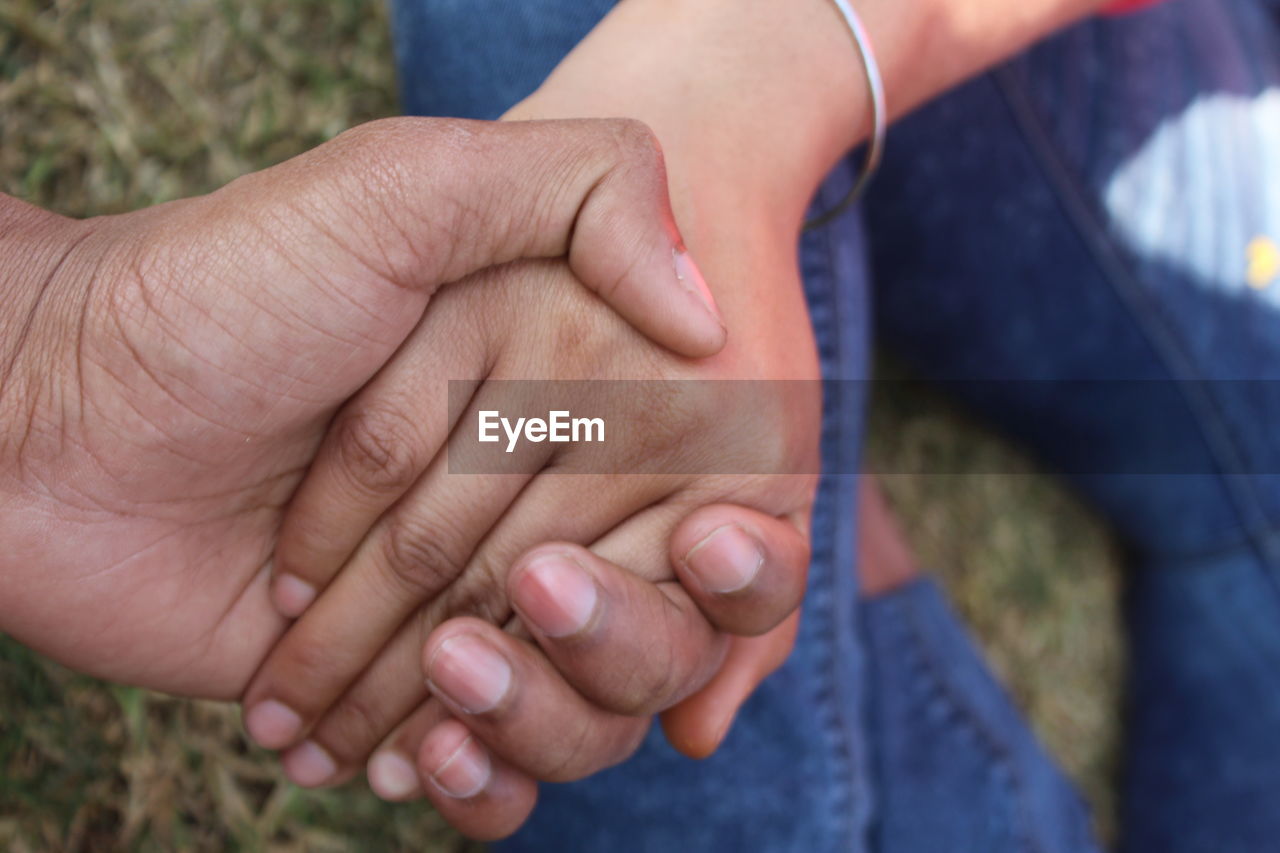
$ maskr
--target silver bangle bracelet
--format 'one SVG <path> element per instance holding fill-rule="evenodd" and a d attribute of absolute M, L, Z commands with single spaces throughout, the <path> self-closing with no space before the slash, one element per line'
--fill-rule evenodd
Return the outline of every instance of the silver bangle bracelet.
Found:
<path fill-rule="evenodd" d="M 860 198 L 878 168 L 884 150 L 887 121 L 887 114 L 883 81 L 870 39 L 860 17 L 851 6 L 849 0 L 833 0 L 848 27 L 858 52 L 866 77 L 872 112 L 872 130 L 865 158 L 861 170 L 847 194 L 836 206 L 805 223 L 805 231 L 825 226 L 842 214 Z"/>

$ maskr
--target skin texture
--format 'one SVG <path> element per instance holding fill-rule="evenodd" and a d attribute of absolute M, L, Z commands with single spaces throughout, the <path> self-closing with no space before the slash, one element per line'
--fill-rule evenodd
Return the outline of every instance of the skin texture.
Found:
<path fill-rule="evenodd" d="M 117 217 L 72 222 L 9 200 L 3 205 L 6 306 L 0 358 L 4 427 L 0 435 L 0 577 L 0 629 L 66 664 L 101 677 L 189 695 L 235 698 L 286 625 L 267 597 L 270 561 L 285 507 L 339 407 L 373 377 L 411 334 L 436 290 L 481 268 L 526 257 L 551 257 L 637 318 L 654 292 L 682 310 L 681 320 L 647 315 L 640 325 L 677 327 L 667 340 L 702 355 L 723 343 L 723 327 L 673 274 L 672 257 L 679 243 L 666 202 L 661 161 L 646 130 L 626 122 L 501 125 L 405 119 L 370 124 L 278 167 L 237 180 L 217 193 Z"/>
<path fill-rule="evenodd" d="M 471 356 L 521 372 L 555 365 L 563 375 L 591 375 L 627 342 L 628 369 L 663 363 L 680 372 L 724 344 L 724 326 L 700 295 L 667 206 L 661 158 L 648 131 L 631 121 L 499 125 L 411 119 L 375 123 L 279 167 L 246 177 L 211 195 L 124 216 L 75 222 L 0 198 L 0 253 L 6 258 L 5 311 L 0 311 L 0 504 L 0 628 L 64 663 L 105 678 L 213 699 L 237 696 L 288 624 L 269 601 L 272 556 L 289 500 L 322 446 L 338 466 L 384 484 L 413 446 L 369 428 L 349 432 L 343 424 L 381 424 L 359 400 L 364 387 L 444 375 Z M 686 489 L 686 499 L 651 515 L 620 551 L 653 576 L 669 577 L 672 564 L 689 586 L 649 584 L 617 565 L 592 563 L 602 617 L 584 631 L 555 638 L 578 648 L 553 659 L 604 702 L 638 713 L 674 701 L 708 680 L 720 659 L 722 641 L 696 607 L 745 632 L 765 631 L 796 606 L 807 556 L 800 530 L 738 506 L 707 505 L 680 521 L 678 513 L 712 498 Z M 683 558 L 717 530 L 744 530 L 763 556 L 752 584 L 728 598 L 704 589 Z M 431 618 L 505 605 L 500 565 L 490 562 L 438 606 Z M 674 630 L 653 637 L 633 683 L 609 685 L 610 667 L 657 618 Z M 600 714 L 601 731 L 633 746 L 637 720 Z M 658 349 L 621 324 L 590 291 L 672 349 Z M 544 694 L 526 707 L 559 713 L 572 695 Z M 774 500 L 805 505 L 806 477 Z M 575 343 L 565 318 L 597 333 Z M 403 410 L 428 421 L 445 406 L 421 412 L 402 398 Z M 599 765 L 599 737 L 577 767 Z M 549 360 L 549 340 L 576 356 Z M 403 668 L 419 671 L 415 646 Z M 316 672 L 343 671 L 321 659 Z M 774 452 L 806 452 L 772 442 Z"/>
<path fill-rule="evenodd" d="M 611 659 L 615 671 L 628 672 L 638 665 L 624 643 L 614 641 L 609 652 L 581 662 L 563 653 L 564 638 L 533 637 L 561 670 L 521 666 L 516 672 L 524 694 L 544 697 L 495 710 L 496 719 L 470 713 L 457 718 L 499 740 L 498 754 L 489 756 L 492 785 L 462 802 L 442 794 L 430 764 L 439 736 L 421 737 L 443 718 L 445 709 L 426 703 L 388 735 L 371 763 L 371 771 L 405 765 L 420 751 L 425 782 L 418 788 L 406 788 L 388 774 L 372 773 L 374 788 L 388 797 L 403 798 L 424 790 L 461 829 L 479 837 L 497 837 L 514 829 L 525 815 L 507 813 L 507 804 L 520 801 L 519 813 L 532 806 L 532 778 L 574 778 L 619 760 L 631 751 L 647 723 L 644 719 L 604 727 L 593 722 L 605 713 L 647 714 L 675 705 L 707 682 L 721 658 L 725 638 L 711 627 L 754 634 L 775 627 L 794 610 L 804 578 L 808 502 L 813 483 L 810 477 L 799 500 L 789 503 L 787 488 L 773 481 L 757 495 L 746 490 L 718 491 L 716 483 L 700 487 L 697 503 L 731 500 L 760 509 L 779 557 L 745 600 L 783 608 L 753 623 L 748 608 L 701 601 L 711 623 L 681 635 L 681 659 L 705 654 L 712 665 L 679 667 L 665 676 L 682 689 L 654 689 L 643 704 L 592 681 L 589 674 L 607 669 L 599 663 Z M 326 785 L 349 778 L 362 758 L 405 710 L 393 684 L 412 684 L 399 667 L 424 636 L 430 649 L 460 627 L 503 627 L 507 611 L 484 604 L 476 610 L 483 618 L 440 627 L 440 606 L 419 609 L 388 647 L 380 648 L 381 632 L 401 625 L 416 594 L 423 599 L 442 585 L 438 569 L 458 563 L 456 556 L 433 554 L 440 511 L 409 497 L 372 525 L 351 559 L 300 620 L 245 695 L 250 727 L 265 744 L 286 749 L 285 766 L 295 782 Z M 723 311 L 733 311 L 733 333 L 724 351 L 698 365 L 718 377 L 817 379 L 816 355 L 794 260 L 794 225 L 782 222 L 766 200 L 727 196 L 750 189 L 709 180 L 698 184 L 702 201 L 737 213 L 715 229 L 697 231 L 700 245 L 716 266 L 710 282 L 734 282 L 734 289 L 721 287 Z M 708 754 L 723 735 L 735 709 L 759 680 L 779 664 L 796 627 L 793 617 L 778 630 L 784 643 L 765 646 L 762 654 L 730 653 L 743 666 L 736 677 L 717 683 L 705 718 L 689 705 L 675 742 L 692 754 Z M 303 506 L 331 506 L 347 493 L 340 475 L 327 475 L 323 452 L 310 480 L 303 485 L 288 523 L 307 527 Z M 813 405 L 791 407 L 789 419 L 752 440 L 813 448 L 817 438 L 818 410 Z M 608 544 L 572 530 L 574 543 L 585 544 L 615 566 L 651 579 L 671 578 L 671 567 L 636 559 L 637 546 L 601 552 Z M 514 330 L 498 335 L 511 352 L 533 344 L 533 356 L 521 355 L 524 376 L 561 376 L 564 367 L 537 354 L 537 345 Z M 647 376 L 647 364 L 630 359 L 612 374 L 611 359 L 624 350 L 611 332 L 609 348 L 586 357 L 592 376 Z M 681 446 L 736 449 L 709 426 L 668 421 L 662 429 L 680 436 Z M 397 575 L 396 564 L 437 575 L 434 587 L 410 586 L 386 596 L 384 577 Z M 257 725 L 255 709 L 270 701 L 289 707 L 302 725 Z M 389 380 L 386 386 L 371 385 L 362 404 L 377 408 L 380 394 L 403 401 L 402 380 Z M 576 740 L 565 755 L 549 735 L 556 728 L 610 734 Z M 416 547 L 389 549 L 384 543 L 398 538 L 385 532 L 417 524 Z M 287 555 L 285 545 L 308 538 L 285 530 L 280 556 L 282 566 L 314 565 L 316 560 Z M 359 665 L 372 648 L 382 653 L 353 681 L 328 677 Z M 467 588 L 471 566 L 447 574 L 448 589 Z M 551 530 L 563 514 L 554 499 L 540 509 Z M 523 652 L 492 632 L 487 638 L 516 661 Z M 651 621 L 628 637 L 663 635 L 663 622 Z M 383 626 L 369 639 L 348 642 L 372 622 Z M 536 96 L 513 113 L 514 119 L 540 108 Z M 658 526 L 641 541 L 663 540 L 670 529 Z M 677 191 L 689 189 L 688 174 L 673 172 Z M 341 662 L 319 678 L 314 661 Z M 550 696 L 564 697 L 558 715 L 537 710 L 553 706 Z M 645 505 L 641 501 L 617 511 L 618 521 Z M 445 317 L 438 302 L 423 327 Z M 441 755 L 447 760 L 461 746 L 455 737 Z M 523 538 L 515 534 L 507 553 L 517 556 Z M 343 524 L 313 524 L 325 536 Z M 614 499 L 605 488 L 598 503 L 606 509 Z M 375 511 L 397 500 L 395 492 L 382 498 Z M 363 506 L 351 516 L 361 523 L 370 513 Z M 405 491 L 422 488 L 405 476 Z M 375 615 L 392 601 L 390 617 Z M 428 460 L 418 464 L 430 481 Z M 687 551 L 672 553 L 676 567 Z M 464 753 L 479 751 L 474 738 Z M 782 465 L 777 470 L 817 470 Z M 466 319 L 449 327 L 468 328 Z"/>
<path fill-rule="evenodd" d="M 834 162 L 865 135 L 867 120 L 861 71 L 839 18 L 827 2 L 783 3 L 765 0 L 625 0 L 576 48 L 533 96 L 512 111 L 510 119 L 574 115 L 635 115 L 653 127 L 667 154 L 675 212 L 735 335 L 803 341 L 807 335 L 790 314 L 773 315 L 754 309 L 780 294 L 798 294 L 798 280 L 790 266 L 795 239 L 811 194 Z M 1097 0 L 927 0 L 905 12 L 900 4 L 871 0 L 857 4 L 876 46 L 895 116 L 1097 7 Z M 469 713 L 436 724 L 423 741 L 418 758 L 424 789 L 442 812 L 462 830 L 478 837 L 498 837 L 516 829 L 533 806 L 536 769 L 521 772 L 503 756 L 525 757 L 565 722 L 573 704 L 564 704 L 561 716 L 515 721 L 521 709 L 506 709 L 508 729 L 521 728 L 528 740 L 523 745 Z M 726 637 L 726 661 L 706 686 L 662 714 L 669 740 L 691 756 L 710 754 L 723 736 L 742 701 L 785 659 L 795 638 L 795 614 L 760 637 Z M 527 690 L 558 696 L 581 677 L 572 659 L 554 653 L 558 639 L 539 635 L 538 642 L 559 667 L 558 672 L 523 670 Z M 439 773 L 467 781 L 467 797 L 448 796 L 439 784 Z M 430 643 L 454 630 L 482 630 L 461 619 L 438 628 Z M 884 579 L 889 587 L 904 579 L 889 563 Z M 703 601 L 704 613 L 716 627 L 723 616 Z M 611 649 L 615 664 L 628 665 L 624 646 Z M 612 760 L 617 750 L 606 744 L 599 754 Z M 401 735 L 401 749 L 414 741 Z"/>
<path fill-rule="evenodd" d="M 623 395 L 605 420 L 627 425 L 630 433 L 602 446 L 616 471 L 658 470 L 664 474 L 591 475 L 597 448 L 576 444 L 558 452 L 536 476 L 452 474 L 440 447 L 450 424 L 431 425 L 431 414 L 448 412 L 446 377 L 486 377 L 475 385 L 472 410 L 503 408 L 500 381 L 512 378 L 627 380 L 817 379 L 813 347 L 783 335 L 734 337 L 720 354 L 694 363 L 672 357 L 628 329 L 586 294 L 564 265 L 524 263 L 484 273 L 441 294 L 397 359 L 353 401 L 337 422 L 363 433 L 365 418 L 381 424 L 388 406 L 421 428 L 400 433 L 395 441 L 417 465 L 397 479 L 404 491 L 383 493 L 384 511 L 363 539 L 349 542 L 349 562 L 273 651 L 244 697 L 250 731 L 266 746 L 289 749 L 284 766 L 299 783 L 325 785 L 359 768 L 383 735 L 426 698 L 426 684 L 402 676 L 417 663 L 435 628 L 449 616 L 471 612 L 492 626 L 502 626 L 513 613 L 508 603 L 508 568 L 540 540 L 558 539 L 584 562 L 591 558 L 578 545 L 648 581 L 674 581 L 673 563 L 664 547 L 681 518 L 708 504 L 730 502 L 756 510 L 765 517 L 807 518 L 816 482 L 820 388 L 813 381 L 761 386 L 664 385 L 662 393 Z M 587 700 L 569 722 L 606 711 L 633 717 L 609 723 L 609 743 L 633 747 L 646 724 L 634 718 L 669 706 L 706 682 L 720 661 L 713 630 L 694 626 L 688 640 L 707 654 L 653 654 L 652 632 L 625 632 L 652 660 L 670 663 L 646 684 L 633 676 L 618 684 L 582 679 Z M 307 548 L 309 535 L 289 530 L 312 506 L 334 507 L 349 491 L 341 432 L 333 432 L 287 518 L 279 559 L 291 565 L 315 564 L 315 559 L 286 556 L 286 546 Z M 803 546 L 785 559 L 794 568 L 784 586 L 759 581 L 757 599 L 771 601 L 777 616 L 763 627 L 739 616 L 735 631 L 768 628 L 797 605 L 803 577 Z M 548 748 L 526 752 L 527 769 L 544 774 L 552 767 L 575 779 L 624 757 L 616 751 L 594 760 L 575 761 Z M 789 327 L 807 330 L 807 318 L 797 290 L 762 300 L 758 311 L 791 316 Z M 255 711 L 264 702 L 280 703 L 299 717 L 301 726 L 278 727 Z M 668 584 L 676 625 L 698 608 L 677 584 Z M 308 528 L 325 550 L 333 546 L 332 523 Z M 422 367 L 447 353 L 446 364 L 429 379 Z M 733 474 L 742 459 L 768 474 Z M 352 517 L 366 519 L 367 503 L 356 502 Z M 796 275 L 787 257 L 779 274 Z M 459 429 L 470 431 L 476 418 L 468 415 Z"/>

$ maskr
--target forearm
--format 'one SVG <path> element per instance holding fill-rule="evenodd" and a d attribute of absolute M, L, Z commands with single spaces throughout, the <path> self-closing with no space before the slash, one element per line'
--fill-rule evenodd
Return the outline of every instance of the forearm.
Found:
<path fill-rule="evenodd" d="M 721 175 L 699 175 L 699 179 L 741 182 L 750 175 L 751 194 L 765 193 L 778 214 L 798 222 L 809 196 L 836 160 L 868 133 L 869 117 L 864 77 L 848 33 L 831 0 L 624 0 L 575 50 L 517 115 L 544 117 L 559 115 L 624 115 L 648 121 L 677 162 L 692 157 Z M 896 116 L 1096 8 L 1098 0 L 853 0 L 869 30 L 884 74 L 890 109 Z M 682 187 L 673 185 L 679 211 Z"/>

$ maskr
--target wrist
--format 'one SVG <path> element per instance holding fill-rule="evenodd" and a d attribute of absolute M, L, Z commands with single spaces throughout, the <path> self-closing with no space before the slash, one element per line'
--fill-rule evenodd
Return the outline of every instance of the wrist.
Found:
<path fill-rule="evenodd" d="M 90 224 L 57 215 L 0 193 L 0 266 L 5 272 L 0 281 L 0 459 L 8 466 L 13 448 L 22 446 L 32 420 L 31 403 L 38 395 L 33 381 L 38 377 L 50 377 L 62 362 L 58 355 L 75 337 L 74 313 L 78 300 L 73 299 L 66 282 L 77 278 L 69 273 L 77 266 L 74 257 L 77 247 L 94 228 Z"/>
<path fill-rule="evenodd" d="M 686 155 L 697 162 L 699 182 L 719 181 L 739 187 L 741 203 L 769 208 L 797 225 L 815 188 L 838 158 L 866 137 L 870 125 L 866 83 L 855 47 L 831 0 L 622 0 L 550 76 L 537 92 L 512 112 L 512 118 L 629 117 L 645 121 L 656 131 L 677 174 Z M 851 0 L 867 28 L 885 81 L 890 117 L 896 117 L 1057 29 L 1099 9 L 1103 0 L 922 0 L 907 7 L 889 0 Z M 673 182 L 673 195 L 679 211 L 679 186 Z"/>
<path fill-rule="evenodd" d="M 857 56 L 839 15 L 828 0 L 783 3 L 770 0 L 625 0 L 568 56 L 536 92 L 510 112 L 509 118 L 624 116 L 640 119 L 654 129 L 667 156 L 676 211 L 691 207 L 681 183 L 694 183 L 699 194 L 717 194 L 719 208 L 767 211 L 793 225 L 798 224 L 814 189 L 836 160 L 856 142 L 866 128 L 866 88 Z"/>

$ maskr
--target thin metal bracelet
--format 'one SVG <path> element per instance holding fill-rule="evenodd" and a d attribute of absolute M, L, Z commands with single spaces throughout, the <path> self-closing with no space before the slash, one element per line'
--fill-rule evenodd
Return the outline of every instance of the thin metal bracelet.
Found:
<path fill-rule="evenodd" d="M 860 198 L 878 168 L 884 150 L 887 121 L 887 114 L 883 81 L 870 39 L 860 17 L 851 6 L 849 0 L 832 0 L 844 19 L 856 46 L 866 76 L 872 111 L 872 131 L 862 168 L 846 196 L 834 207 L 805 223 L 805 231 L 825 226 L 842 214 Z"/>

